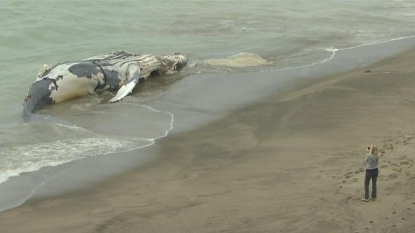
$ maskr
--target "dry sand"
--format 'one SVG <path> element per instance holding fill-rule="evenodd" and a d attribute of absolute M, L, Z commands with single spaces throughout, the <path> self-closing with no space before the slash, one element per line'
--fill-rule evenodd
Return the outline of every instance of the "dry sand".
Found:
<path fill-rule="evenodd" d="M 415 50 L 362 69 L 321 79 L 311 84 L 304 85 L 283 96 L 274 97 L 237 111 L 228 117 L 202 129 L 162 139 L 155 145 L 162 153 L 160 160 L 145 167 L 121 176 L 82 193 L 70 194 L 52 199 L 31 201 L 17 208 L 0 213 L 0 233 L 27 232 L 121 232 L 350 232 L 415 232 L 414 164 L 415 154 Z M 363 196 L 364 164 L 365 147 L 375 142 L 384 154 L 380 161 L 380 174 L 378 182 L 378 200 L 367 203 L 359 201 Z"/>

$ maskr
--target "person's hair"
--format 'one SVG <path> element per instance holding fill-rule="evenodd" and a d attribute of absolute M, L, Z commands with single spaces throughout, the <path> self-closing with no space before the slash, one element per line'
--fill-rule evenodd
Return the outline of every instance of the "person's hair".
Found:
<path fill-rule="evenodd" d="M 370 149 L 369 153 L 373 155 L 375 159 L 378 159 L 378 150 L 376 145 L 374 144 L 373 143 L 370 147 Z"/>

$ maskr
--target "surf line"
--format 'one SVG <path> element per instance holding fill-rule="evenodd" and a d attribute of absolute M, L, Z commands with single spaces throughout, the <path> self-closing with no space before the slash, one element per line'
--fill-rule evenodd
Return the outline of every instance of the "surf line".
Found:
<path fill-rule="evenodd" d="M 169 129 L 165 130 L 164 131 L 164 135 L 150 139 L 154 141 L 158 139 L 163 138 L 167 136 L 172 129 L 173 131 L 174 119 L 174 114 L 168 111 L 162 111 L 154 108 L 148 105 L 135 104 L 129 103 L 124 103 L 122 104 L 136 106 L 140 107 L 144 107 L 149 109 L 155 112 L 164 113 L 168 114 L 170 117 Z"/>
<path fill-rule="evenodd" d="M 347 50 L 361 47 L 366 46 L 381 44 L 390 42 L 395 41 L 403 40 L 408 39 L 415 38 L 415 35 L 412 35 L 410 36 L 399 37 L 395 38 L 382 40 L 376 42 L 372 42 L 359 45 L 355 46 L 349 47 L 338 49 L 339 50 Z"/>
<path fill-rule="evenodd" d="M 366 43 L 355 46 L 348 47 L 344 48 L 338 48 L 340 49 L 333 47 L 323 49 L 330 53 L 331 51 L 331 55 L 328 58 L 321 61 L 300 66 L 288 67 L 275 69 L 259 71 L 262 72 L 275 71 L 279 71 L 295 69 L 308 67 L 320 64 L 322 64 L 334 58 L 335 55 L 337 51 L 349 50 L 352 49 L 361 47 L 374 45 L 386 43 L 394 41 L 396 41 L 408 39 L 415 38 L 415 35 L 411 35 L 409 36 L 399 37 L 397 38 L 387 39 L 375 42 Z"/>
<path fill-rule="evenodd" d="M 263 71 L 260 72 L 276 71 L 279 71 L 295 69 L 303 68 L 312 66 L 325 63 L 326 62 L 334 58 L 335 55 L 338 50 L 339 52 L 339 49 L 338 49 L 334 47 L 330 48 L 326 48 L 325 51 L 330 52 L 331 52 L 331 55 L 327 58 L 321 61 L 300 66 L 289 67 L 274 69 Z"/>

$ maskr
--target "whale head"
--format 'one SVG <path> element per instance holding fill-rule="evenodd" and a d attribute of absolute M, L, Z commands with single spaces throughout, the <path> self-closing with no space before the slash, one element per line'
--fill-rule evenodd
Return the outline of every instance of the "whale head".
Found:
<path fill-rule="evenodd" d="M 48 79 L 42 79 L 32 84 L 28 92 L 25 97 L 23 105 L 24 105 L 23 115 L 24 119 L 26 122 L 30 120 L 31 115 L 37 110 L 47 105 L 53 104 L 54 100 L 50 97 L 51 93 L 51 88 L 50 90 L 51 85 L 54 88 L 52 84 L 53 82 L 52 80 Z"/>
<path fill-rule="evenodd" d="M 186 57 L 182 54 L 179 52 L 175 52 L 175 53 L 171 55 L 161 56 L 163 57 L 158 57 L 166 67 L 167 69 L 167 74 L 175 73 L 180 71 L 187 65 L 188 61 Z"/>

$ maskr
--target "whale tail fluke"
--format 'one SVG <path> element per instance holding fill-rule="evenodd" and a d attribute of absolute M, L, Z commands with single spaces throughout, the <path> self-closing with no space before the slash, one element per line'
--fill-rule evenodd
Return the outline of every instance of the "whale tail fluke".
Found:
<path fill-rule="evenodd" d="M 47 94 L 38 91 L 39 88 L 37 84 L 44 82 L 43 80 L 33 84 L 29 91 L 26 95 L 24 99 L 23 106 L 24 106 L 23 111 L 23 118 L 25 123 L 54 123 L 63 125 L 68 126 L 75 126 L 75 124 L 71 123 L 49 115 L 41 115 L 33 113 L 38 109 L 46 104 L 52 103 L 48 100 L 46 100 Z"/>

